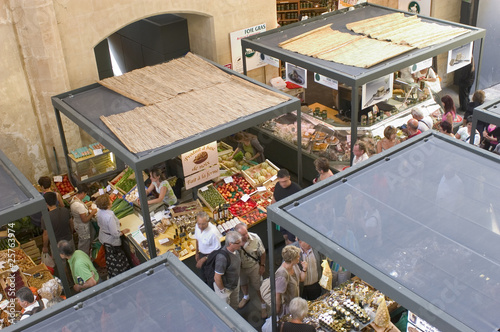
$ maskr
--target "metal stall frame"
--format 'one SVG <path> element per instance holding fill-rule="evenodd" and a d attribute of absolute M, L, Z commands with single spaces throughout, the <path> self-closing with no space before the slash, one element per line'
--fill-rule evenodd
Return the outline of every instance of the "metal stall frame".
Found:
<path fill-rule="evenodd" d="M 473 332 L 475 331 L 449 314 L 396 281 L 388 275 L 358 257 L 340 245 L 287 212 L 284 208 L 291 205 L 296 206 L 300 205 L 299 201 L 330 186 L 348 181 L 350 176 L 362 170 L 390 160 L 391 156 L 411 146 L 427 142 L 434 137 L 481 157 L 500 163 L 500 158 L 496 155 L 435 131 L 428 131 L 419 135 L 377 155 L 358 165 L 307 188 L 268 207 L 268 229 L 272 229 L 274 223 L 288 230 L 328 257 L 335 257 L 335 261 L 342 266 L 348 267 L 349 271 L 358 276 L 406 308 L 419 308 L 419 316 L 428 321 L 432 321 L 434 325 L 442 331 Z M 273 302 L 272 306 L 273 320 L 275 316 L 275 287 L 274 278 L 271 278 L 271 290 Z M 270 251 L 269 261 L 274 261 L 274 252 Z M 274 268 L 271 264 L 270 276 L 274 274 Z M 269 239 L 269 244 L 273 240 L 271 232 Z"/>
<path fill-rule="evenodd" d="M 471 130 L 471 133 L 475 133 L 477 127 L 478 121 L 481 121 L 490 124 L 494 124 L 498 127 L 500 127 L 500 98 L 492 101 L 485 103 L 475 108 L 473 112 L 473 122 Z M 469 144 L 474 144 L 475 135 L 471 135 L 472 139 L 471 138 Z"/>
<path fill-rule="evenodd" d="M 97 83 L 52 97 L 52 103 L 54 107 L 66 160 L 68 164 L 67 143 L 61 118 L 62 113 L 95 139 L 102 144 L 135 171 L 141 207 L 148 207 L 145 192 L 146 188 L 142 176 L 142 170 L 164 161 L 178 156 L 188 151 L 261 123 L 280 115 L 300 109 L 300 100 L 283 92 L 248 77 L 235 72 L 210 60 L 204 59 L 230 75 L 234 75 L 256 85 L 275 92 L 290 98 L 291 99 L 278 105 L 237 119 L 233 121 L 191 136 L 168 145 L 141 153 L 135 154 L 129 151 L 99 118 L 100 113 L 94 120 L 83 110 L 77 110 L 64 101 L 65 98 L 72 98 L 84 93 L 101 89 L 107 92 L 111 91 Z M 149 246 L 149 253 L 151 258 L 157 257 L 149 210 L 141 209 Z M 123 102 L 116 102 L 121 108 L 116 114 L 131 110 L 138 104 L 123 96 L 112 92 L 118 100 Z"/>
<path fill-rule="evenodd" d="M 26 196 L 27 201 L 19 203 L 0 212 L 0 226 L 7 225 L 14 220 L 40 212 L 41 212 L 46 226 L 56 266 L 60 274 L 60 278 L 62 282 L 65 293 L 68 297 L 71 294 L 69 285 L 65 271 L 65 265 L 60 257 L 58 253 L 57 242 L 44 197 L 40 194 L 28 180 L 7 157 L 0 149 L 0 162 L 10 174 L 5 174 L 11 178 L 13 182 L 18 184 L 18 187 Z"/>
<path fill-rule="evenodd" d="M 355 142 L 357 138 L 357 123 L 359 108 L 359 98 L 358 89 L 363 85 L 373 80 L 392 73 L 419 62 L 438 55 L 481 38 L 477 69 L 481 67 L 482 52 L 485 33 L 484 29 L 464 25 L 421 15 L 417 15 L 425 22 L 443 24 L 471 30 L 467 33 L 456 37 L 446 42 L 426 47 L 422 49 L 416 49 L 392 58 L 368 68 L 362 68 L 344 65 L 330 61 L 322 60 L 283 49 L 278 46 L 279 43 L 317 28 L 331 24 L 334 30 L 353 33 L 345 29 L 345 24 L 365 19 L 388 14 L 401 12 L 411 16 L 411 13 L 368 3 L 364 3 L 356 6 L 317 16 L 304 21 L 294 23 L 242 39 L 242 49 L 244 56 L 246 49 L 251 49 L 293 64 L 335 80 L 352 87 L 351 100 L 351 142 Z M 246 73 L 246 58 L 243 56 L 245 73 Z M 476 73 L 476 83 L 479 77 L 479 69 Z M 353 158 L 353 153 L 351 148 L 351 166 Z"/>
<path fill-rule="evenodd" d="M 225 303 L 205 284 L 201 282 L 198 277 L 173 254 L 169 252 L 159 257 L 154 258 L 138 267 L 129 270 L 115 277 L 97 285 L 91 288 L 91 291 L 83 292 L 53 306 L 48 310 L 44 310 L 25 320 L 19 322 L 12 327 L 8 327 L 5 331 L 21 331 L 45 322 L 45 321 L 53 318 L 53 316 L 69 309 L 79 310 L 85 306 L 84 302 L 90 299 L 96 295 L 101 294 L 115 287 L 119 287 L 135 277 L 143 274 L 150 275 L 154 274 L 154 269 L 159 266 L 163 265 L 173 273 L 177 278 L 185 286 L 205 304 L 211 311 L 225 322 L 232 331 L 256 331 L 253 327 L 230 307 L 229 305 Z"/>

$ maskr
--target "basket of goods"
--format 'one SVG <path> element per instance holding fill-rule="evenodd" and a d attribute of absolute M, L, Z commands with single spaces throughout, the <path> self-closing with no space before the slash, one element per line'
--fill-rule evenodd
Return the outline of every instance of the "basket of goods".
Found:
<path fill-rule="evenodd" d="M 42 263 L 23 272 L 26 277 L 27 282 L 29 286 L 39 289 L 48 281 L 53 279 L 53 277 L 46 265 Z"/>
<path fill-rule="evenodd" d="M 243 171 L 242 172 L 246 180 L 254 187 L 262 185 L 268 181 L 275 176 L 280 169 L 267 159 L 266 161 L 262 163 Z"/>
<path fill-rule="evenodd" d="M 221 204 L 225 204 L 226 202 L 225 200 L 216 188 L 212 185 L 209 185 L 198 189 L 198 196 L 205 205 L 213 211 L 215 208 Z"/>
<path fill-rule="evenodd" d="M 238 201 L 244 194 L 242 190 L 238 187 L 234 181 L 228 182 L 224 180 L 218 182 L 214 184 L 214 186 L 226 201 L 230 203 L 234 203 Z M 232 177 L 228 178 L 232 180 Z"/>
<path fill-rule="evenodd" d="M 18 266 L 13 266 L 10 271 L 5 271 L 0 274 L 0 283 L 5 294 L 8 298 L 13 299 L 16 297 L 16 293 L 19 289 L 28 285 L 26 278 Z"/>
<path fill-rule="evenodd" d="M 184 215 L 192 213 L 196 213 L 203 210 L 203 208 L 199 200 L 189 202 L 173 206 L 170 209 L 173 217 Z"/>

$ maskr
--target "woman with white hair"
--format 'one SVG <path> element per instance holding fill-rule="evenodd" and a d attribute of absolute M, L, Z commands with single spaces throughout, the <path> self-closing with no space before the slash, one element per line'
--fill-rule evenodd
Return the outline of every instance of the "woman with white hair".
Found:
<path fill-rule="evenodd" d="M 289 308 L 292 318 L 289 322 L 283 322 L 280 331 L 283 332 L 313 332 L 317 330 L 311 325 L 303 323 L 303 319 L 307 316 L 308 310 L 308 305 L 306 300 L 300 297 L 296 297 L 291 300 Z"/>

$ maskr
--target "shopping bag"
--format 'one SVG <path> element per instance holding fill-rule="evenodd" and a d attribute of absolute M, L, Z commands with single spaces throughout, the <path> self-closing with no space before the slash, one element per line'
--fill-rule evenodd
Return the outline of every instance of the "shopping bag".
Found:
<path fill-rule="evenodd" d="M 332 290 L 332 281 L 333 277 L 332 272 L 327 260 L 323 260 L 321 264 L 321 265 L 323 269 L 322 276 L 319 282 L 320 286 L 323 288 L 327 290 Z"/>
<path fill-rule="evenodd" d="M 436 81 L 432 82 L 433 81 L 425 81 L 425 85 L 434 93 L 438 93 L 442 90 L 441 85 L 440 78 L 438 77 L 437 76 Z"/>
<path fill-rule="evenodd" d="M 101 245 L 101 246 L 94 261 L 98 266 L 102 268 L 106 266 L 105 254 L 105 250 L 104 245 Z"/>
<path fill-rule="evenodd" d="M 49 253 L 42 253 L 41 260 L 41 262 L 45 264 L 48 267 L 54 268 L 55 267 L 55 263 L 53 259 L 50 255 Z"/>

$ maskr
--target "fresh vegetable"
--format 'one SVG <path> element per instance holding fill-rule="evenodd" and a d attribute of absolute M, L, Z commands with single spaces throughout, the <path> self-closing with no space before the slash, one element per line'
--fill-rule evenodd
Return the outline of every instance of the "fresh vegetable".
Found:
<path fill-rule="evenodd" d="M 216 207 L 221 204 L 225 204 L 226 202 L 225 200 L 217 190 L 211 185 L 209 185 L 205 191 L 201 190 L 201 188 L 199 194 L 202 196 L 205 201 L 212 209 Z"/>
<path fill-rule="evenodd" d="M 55 184 L 61 196 L 63 196 L 74 191 L 74 187 L 73 186 L 69 180 L 68 175 L 63 175 L 62 180 L 64 181 L 60 182 L 55 182 Z"/>
<path fill-rule="evenodd" d="M 233 158 L 234 160 L 239 161 L 243 159 L 244 155 L 242 151 L 240 151 L 234 155 Z"/>
<path fill-rule="evenodd" d="M 128 215 L 132 214 L 134 210 L 132 206 L 126 201 L 120 198 L 117 198 L 112 204 L 111 209 L 114 213 L 118 219 L 120 219 Z"/>
<path fill-rule="evenodd" d="M 117 182 L 115 186 L 121 189 L 126 192 L 130 191 L 136 184 L 136 181 L 134 177 L 133 177 L 129 179 L 134 173 L 133 169 L 129 167 L 125 172 L 121 179 Z"/>

